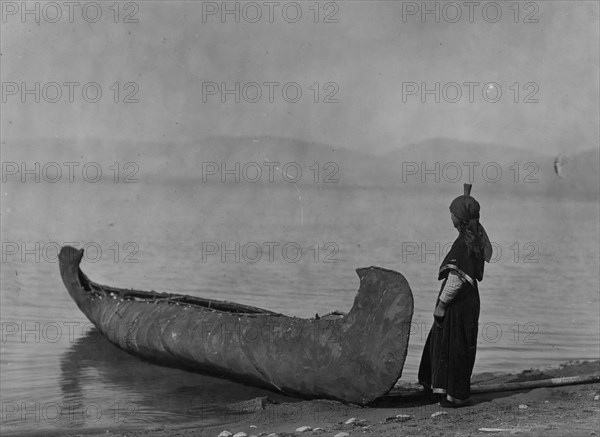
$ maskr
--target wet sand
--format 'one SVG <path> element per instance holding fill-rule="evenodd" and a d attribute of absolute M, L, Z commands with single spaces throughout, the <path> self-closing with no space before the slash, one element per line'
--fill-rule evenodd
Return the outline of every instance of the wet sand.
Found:
<path fill-rule="evenodd" d="M 600 434 L 600 384 L 596 382 L 576 385 L 503 392 L 474 394 L 470 405 L 456 409 L 443 408 L 423 394 L 390 397 L 376 401 L 373 406 L 363 407 L 324 400 L 317 400 L 278 404 L 265 397 L 231 405 L 232 417 L 240 419 L 228 425 L 208 427 L 201 423 L 187 423 L 183 426 L 151 426 L 124 431 L 98 430 L 85 435 L 93 437 L 168 437 L 217 436 L 225 430 L 234 434 L 243 432 L 250 436 L 277 437 L 302 436 L 335 436 L 343 432 L 350 436 L 379 436 L 386 437 L 410 435 L 430 437 L 443 435 L 464 436 L 492 435 L 499 436 L 592 436 Z M 478 374 L 473 377 L 473 385 L 528 381 L 571 376 L 592 375 L 600 376 L 600 360 L 565 363 L 557 368 L 524 371 L 518 374 Z M 415 384 L 402 384 L 408 393 L 415 388 Z M 73 437 L 84 434 L 70 432 L 57 435 Z M 312 429 L 302 432 L 296 430 L 304 426 Z"/>

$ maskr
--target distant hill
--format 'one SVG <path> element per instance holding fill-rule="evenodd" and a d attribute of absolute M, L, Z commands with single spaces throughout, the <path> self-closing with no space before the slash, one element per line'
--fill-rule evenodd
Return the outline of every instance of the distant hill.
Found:
<path fill-rule="evenodd" d="M 598 199 L 600 158 L 598 149 L 566 155 L 560 178 L 554 171 L 554 157 L 508 146 L 436 138 L 410 145 L 382 155 L 375 155 L 368 150 L 356 151 L 340 147 L 294 139 L 265 136 L 253 137 L 217 136 L 186 143 L 130 142 L 105 142 L 98 140 L 77 141 L 56 139 L 31 141 L 7 141 L 3 146 L 2 161 L 29 162 L 99 162 L 105 170 L 112 162 L 119 162 L 122 167 L 128 160 L 139 164 L 139 177 L 146 181 L 183 180 L 221 183 L 221 169 L 234 170 L 237 163 L 241 177 L 256 178 L 258 167 L 262 173 L 259 180 L 268 181 L 269 169 L 275 173 L 275 182 L 284 182 L 282 171 L 287 170 L 287 178 L 296 178 L 299 166 L 302 172 L 301 182 L 305 187 L 319 181 L 319 186 L 351 186 L 395 188 L 401 194 L 405 191 L 443 191 L 462 193 L 462 183 L 470 182 L 474 183 L 474 192 L 519 195 L 572 196 L 589 199 Z M 225 181 L 233 182 L 236 175 L 228 174 Z"/>
<path fill-rule="evenodd" d="M 339 184 L 368 186 L 386 184 L 386 180 L 379 175 L 382 159 L 369 153 L 361 153 L 339 147 L 293 139 L 273 137 L 248 137 L 218 136 L 185 143 L 131 142 L 115 142 L 59 140 L 13 141 L 3 145 L 3 160 L 21 162 L 65 162 L 69 161 L 86 162 L 96 161 L 107 167 L 112 162 L 136 162 L 139 166 L 139 175 L 146 180 L 159 181 L 165 179 L 202 180 L 204 176 L 208 182 L 220 183 L 221 168 L 217 175 L 211 174 L 215 164 L 227 170 L 235 169 L 238 163 L 241 172 L 249 178 L 255 178 L 257 166 L 263 173 L 261 180 L 268 181 L 270 171 L 275 173 L 274 181 L 284 182 L 282 171 L 287 170 L 288 179 L 295 179 L 299 165 L 302 173 L 301 183 L 307 184 L 332 180 Z M 226 181 L 235 181 L 234 176 L 226 175 Z"/>
<path fill-rule="evenodd" d="M 407 146 L 384 155 L 385 161 L 399 170 L 405 183 L 424 189 L 435 186 L 442 190 L 471 181 L 478 192 L 501 192 L 513 194 L 541 194 L 560 197 L 569 195 L 589 199 L 597 199 L 599 191 L 599 171 L 600 167 L 599 150 L 590 150 L 565 156 L 561 177 L 556 174 L 554 167 L 555 157 L 504 145 L 474 143 L 441 138 L 436 138 Z M 458 186 L 454 190 L 462 191 Z"/>
<path fill-rule="evenodd" d="M 403 182 L 423 189 L 429 187 L 445 190 L 450 189 L 462 193 L 462 183 L 473 183 L 476 191 L 537 191 L 538 180 L 547 157 L 538 153 L 502 145 L 467 142 L 442 138 L 435 138 L 404 147 L 396 151 L 386 154 L 385 158 L 388 163 L 393 163 L 400 173 Z"/>
<path fill-rule="evenodd" d="M 428 160 L 447 160 L 451 158 L 455 161 L 488 161 L 510 162 L 511 160 L 536 159 L 545 155 L 539 153 L 499 144 L 471 142 L 444 138 L 433 138 L 421 142 L 410 144 L 387 154 L 387 157 L 397 156 L 421 158 Z"/>

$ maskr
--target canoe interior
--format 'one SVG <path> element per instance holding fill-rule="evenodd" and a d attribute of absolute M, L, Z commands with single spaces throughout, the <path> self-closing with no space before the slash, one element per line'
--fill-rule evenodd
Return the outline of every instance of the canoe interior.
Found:
<path fill-rule="evenodd" d="M 88 278 L 79 268 L 78 270 L 78 278 L 80 286 L 87 292 L 89 292 L 93 295 L 101 294 L 107 296 L 113 295 L 117 298 L 127 301 L 149 301 L 154 302 L 161 301 L 204 308 L 228 313 L 249 314 L 282 315 L 282 314 L 259 308 L 230 302 L 179 294 L 165 293 L 161 293 L 153 291 L 142 291 L 130 289 L 124 289 L 106 286 L 95 283 Z"/>

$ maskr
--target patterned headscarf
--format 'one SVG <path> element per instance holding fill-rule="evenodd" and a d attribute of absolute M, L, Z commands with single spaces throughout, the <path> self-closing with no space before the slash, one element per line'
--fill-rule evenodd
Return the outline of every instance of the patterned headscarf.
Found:
<path fill-rule="evenodd" d="M 459 232 L 464 235 L 468 248 L 473 251 L 477 258 L 482 258 L 489 263 L 492 255 L 492 247 L 486 232 L 482 225 L 479 223 L 480 213 L 480 206 L 476 199 L 470 196 L 472 184 L 464 184 L 464 195 L 458 197 L 453 200 L 450 206 L 450 212 L 456 216 L 460 222 L 458 226 Z"/>

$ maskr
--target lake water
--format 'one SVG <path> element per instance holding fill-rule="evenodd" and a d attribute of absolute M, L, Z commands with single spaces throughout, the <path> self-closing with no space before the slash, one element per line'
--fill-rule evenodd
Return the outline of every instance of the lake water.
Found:
<path fill-rule="evenodd" d="M 447 208 L 454 195 L 423 191 L 417 194 L 401 190 L 349 188 L 335 185 L 251 184 L 204 184 L 190 181 L 183 183 L 94 184 L 88 183 L 28 184 L 8 183 L 3 188 L 1 309 L 2 325 L 1 361 L 2 431 L 22 434 L 86 428 L 112 429 L 201 419 L 206 424 L 234 422 L 239 418 L 228 412 L 235 403 L 262 396 L 283 400 L 284 396 L 224 380 L 144 363 L 115 348 L 97 335 L 67 293 L 59 274 L 55 248 L 65 243 L 88 248 L 82 268 L 92 280 L 107 285 L 183 293 L 244 303 L 303 317 L 350 308 L 359 284 L 354 268 L 375 265 L 403 272 L 416 298 L 412 332 L 402 381 L 414 381 L 439 287 L 437 273 L 444 246 L 456 237 Z M 482 205 L 482 222 L 495 246 L 494 262 L 486 266 L 486 276 L 480 285 L 481 311 L 476 371 L 514 371 L 549 366 L 572 359 L 597 359 L 599 355 L 599 203 L 529 196 L 511 198 L 473 191 Z M 221 262 L 221 243 L 231 250 Z M 217 248 L 220 252 L 211 256 L 206 250 Z M 269 251 L 268 242 L 280 244 Z M 240 244 L 236 263 L 235 242 Z"/>

